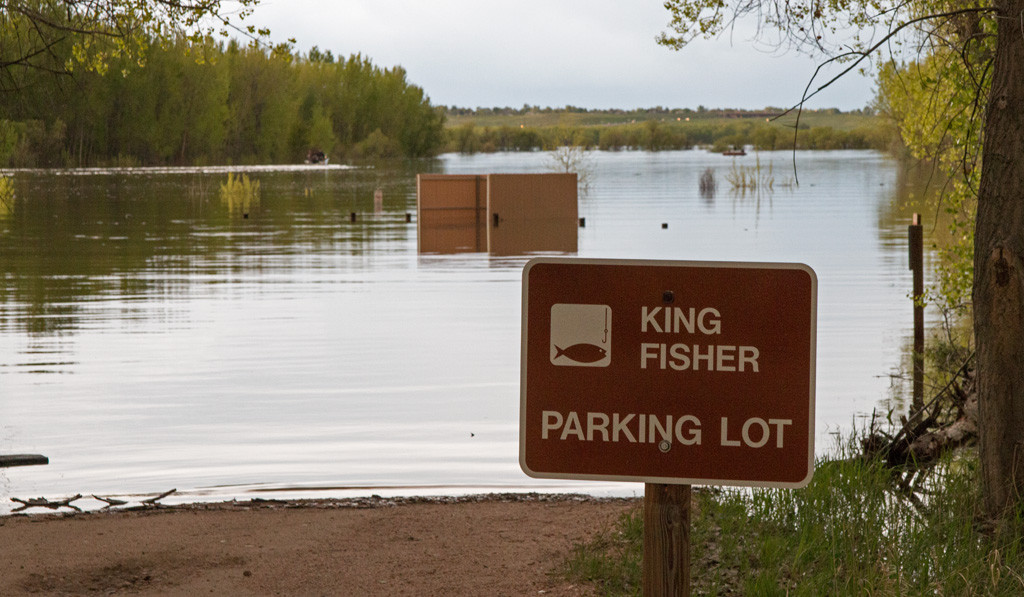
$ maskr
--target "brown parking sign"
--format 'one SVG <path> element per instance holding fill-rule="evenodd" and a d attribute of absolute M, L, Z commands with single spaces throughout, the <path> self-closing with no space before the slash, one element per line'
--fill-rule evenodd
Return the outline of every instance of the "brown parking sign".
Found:
<path fill-rule="evenodd" d="M 798 487 L 808 484 L 813 471 L 815 360 L 817 280 L 812 269 L 803 264 L 697 262 L 536 258 L 524 268 L 521 377 L 520 462 L 524 471 L 534 477 L 631 481 L 650 483 Z"/>

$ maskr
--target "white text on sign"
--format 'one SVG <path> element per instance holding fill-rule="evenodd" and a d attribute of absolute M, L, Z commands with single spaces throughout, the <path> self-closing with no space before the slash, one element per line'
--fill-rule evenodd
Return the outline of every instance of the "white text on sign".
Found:
<path fill-rule="evenodd" d="M 745 372 L 758 373 L 760 351 L 754 346 L 720 345 L 705 345 L 681 342 L 671 343 L 643 342 L 640 347 L 640 369 L 656 368 L 663 370 L 670 369 L 678 371 L 696 371 Z M 641 333 L 688 334 L 718 335 L 722 333 L 722 318 L 718 308 L 706 307 L 699 310 L 693 307 L 686 309 L 678 307 L 654 307 L 642 306 L 641 311 Z"/>
<path fill-rule="evenodd" d="M 702 445 L 701 421 L 693 415 L 683 415 L 679 416 L 631 413 L 567 412 L 544 410 L 541 416 L 541 439 L 564 441 L 572 439 L 587 442 L 618 442 L 635 443 L 678 442 L 683 446 Z M 752 417 L 738 425 L 731 425 L 725 416 L 720 421 L 720 446 L 762 448 L 770 445 L 780 449 L 784 447 L 785 428 L 793 423 L 792 419 L 785 419 Z"/>

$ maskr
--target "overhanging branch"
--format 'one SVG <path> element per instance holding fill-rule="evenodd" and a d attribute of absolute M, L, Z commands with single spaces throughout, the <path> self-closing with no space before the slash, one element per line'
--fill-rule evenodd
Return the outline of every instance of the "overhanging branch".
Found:
<path fill-rule="evenodd" d="M 799 124 L 802 114 L 803 106 L 812 98 L 854 70 L 880 48 L 890 42 L 893 38 L 906 29 L 923 22 L 938 19 L 948 18 L 960 15 L 975 13 L 997 12 L 995 7 L 973 7 L 940 13 L 936 13 L 915 18 L 895 26 L 880 40 L 865 50 L 849 51 L 830 58 L 819 64 L 810 79 L 798 103 L 772 118 L 776 120 L 795 111 L 796 115 L 796 123 L 794 127 L 794 178 L 799 185 L 796 172 L 795 155 L 797 139 L 799 132 Z M 842 61 L 856 57 L 851 64 L 813 91 L 809 91 L 824 67 L 836 62 Z"/>

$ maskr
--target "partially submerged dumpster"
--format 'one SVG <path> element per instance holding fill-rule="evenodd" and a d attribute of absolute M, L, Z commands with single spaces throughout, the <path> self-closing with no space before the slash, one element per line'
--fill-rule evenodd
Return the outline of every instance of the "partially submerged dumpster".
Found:
<path fill-rule="evenodd" d="M 541 174 L 434 175 L 422 174 L 417 176 L 418 248 L 421 253 L 487 252 L 493 255 L 513 255 L 540 252 L 572 253 L 578 250 L 578 203 L 576 174 Z"/>

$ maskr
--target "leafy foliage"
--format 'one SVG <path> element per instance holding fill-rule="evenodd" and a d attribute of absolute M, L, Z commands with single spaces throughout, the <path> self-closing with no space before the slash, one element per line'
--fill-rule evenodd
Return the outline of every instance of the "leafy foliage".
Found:
<path fill-rule="evenodd" d="M 128 155 L 138 164 L 285 163 L 300 161 L 314 148 L 335 159 L 370 154 L 425 156 L 435 154 L 442 140 L 443 118 L 420 88 L 409 83 L 402 68 L 379 68 L 360 54 L 340 59 L 314 48 L 307 56 L 287 54 L 232 41 L 226 44 L 207 38 L 198 43 L 181 38 L 161 45 L 154 42 L 144 49 L 148 58 L 144 67 L 133 66 L 125 56 L 109 59 L 111 69 L 127 68 L 128 76 L 78 71 L 73 81 L 38 70 L 21 73 L 22 89 L 18 94 L 0 94 L 0 165 L 29 166 L 102 165 L 116 163 Z"/>
<path fill-rule="evenodd" d="M 658 43 L 674 49 L 680 49 L 695 39 L 715 37 L 746 17 L 756 18 L 759 24 L 757 36 L 760 41 L 811 53 L 833 56 L 844 55 L 849 57 L 862 55 L 877 47 L 881 39 L 889 50 L 902 44 L 920 40 L 920 36 L 896 37 L 891 36 L 908 28 L 926 36 L 931 33 L 916 28 L 919 24 L 930 28 L 935 21 L 956 21 L 962 17 L 991 11 L 992 2 L 985 0 L 962 2 L 954 0 L 762 0 L 666 0 L 664 4 L 670 15 L 669 30 L 658 37 Z"/>
<path fill-rule="evenodd" d="M 891 62 L 883 65 L 878 76 L 878 108 L 897 125 L 905 148 L 912 157 L 935 165 L 943 209 L 950 215 L 950 242 L 939 248 L 940 264 L 936 286 L 928 295 L 950 318 L 971 317 L 970 301 L 973 282 L 974 228 L 983 140 L 984 99 L 988 96 L 990 85 L 989 72 L 995 44 L 994 21 L 973 13 L 938 24 L 931 32 L 930 43 L 925 54 L 914 61 L 898 64 Z"/>
<path fill-rule="evenodd" d="M 1 0 L 0 5 L 0 70 L 8 84 L 17 82 L 13 69 L 39 69 L 55 72 L 68 72 L 78 68 L 103 73 L 117 60 L 123 68 L 132 63 L 144 64 L 147 49 L 154 44 L 173 43 L 181 38 L 196 43 L 215 35 L 226 37 L 234 30 L 258 41 L 266 39 L 270 31 L 242 24 L 259 0 L 234 0 L 229 3 L 215 0 Z"/>

